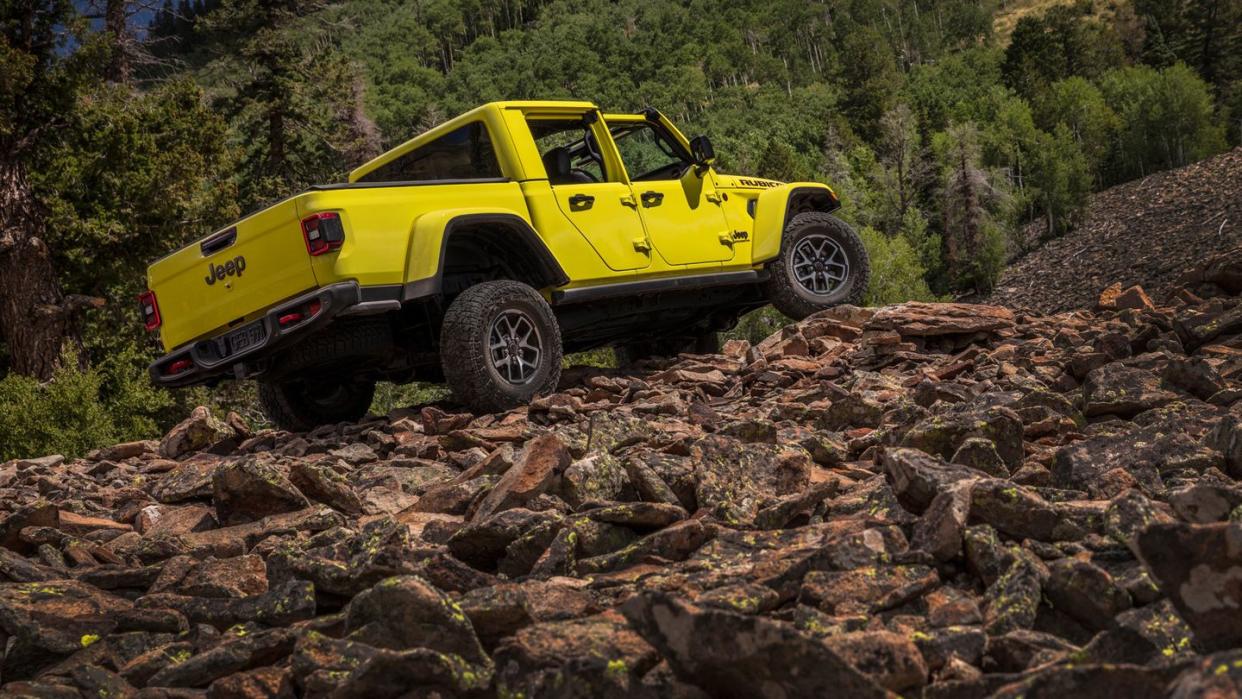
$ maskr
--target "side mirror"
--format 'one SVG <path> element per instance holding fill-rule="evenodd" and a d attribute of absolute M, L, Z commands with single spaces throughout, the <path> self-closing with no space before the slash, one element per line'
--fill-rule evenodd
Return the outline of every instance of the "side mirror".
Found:
<path fill-rule="evenodd" d="M 701 167 L 710 166 L 715 159 L 715 153 L 714 148 L 709 138 L 704 135 L 699 135 L 691 139 L 690 144 L 691 154 L 696 164 Z"/>

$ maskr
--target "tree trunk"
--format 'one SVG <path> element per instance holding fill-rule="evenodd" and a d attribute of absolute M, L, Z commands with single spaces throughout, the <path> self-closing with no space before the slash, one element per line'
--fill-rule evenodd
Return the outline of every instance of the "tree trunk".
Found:
<path fill-rule="evenodd" d="M 59 365 L 63 344 L 67 341 L 80 349 L 80 340 L 55 273 L 49 249 L 40 237 L 43 219 L 22 163 L 0 160 L 0 336 L 6 344 L 12 371 L 44 380 L 48 380 Z"/>
<path fill-rule="evenodd" d="M 131 73 L 131 47 L 129 31 L 127 27 L 127 0 L 107 0 L 105 8 L 105 30 L 109 36 L 111 44 L 111 53 L 106 78 L 110 81 L 125 84 L 130 83 Z"/>

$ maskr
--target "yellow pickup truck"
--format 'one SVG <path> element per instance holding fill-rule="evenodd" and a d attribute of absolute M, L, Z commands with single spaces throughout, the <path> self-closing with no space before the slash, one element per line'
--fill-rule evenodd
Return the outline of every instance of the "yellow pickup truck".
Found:
<path fill-rule="evenodd" d="M 378 381 L 445 380 L 461 402 L 478 411 L 505 410 L 556 389 L 563 353 L 613 345 L 628 357 L 714 349 L 715 333 L 733 326 L 740 314 L 768 303 L 794 318 L 862 298 L 870 274 L 867 255 L 857 233 L 830 213 L 840 205 L 831 187 L 815 182 L 785 183 L 715 172 L 713 146 L 703 135 L 688 141 L 659 111 L 607 114 L 587 101 L 512 101 L 486 104 L 430 130 L 352 171 L 347 183 L 315 186 L 151 263 L 139 308 L 148 331 L 158 331 L 166 353 L 149 368 L 154 382 L 166 386 L 209 384 L 228 378 L 256 379 L 263 408 L 276 425 L 295 431 L 364 416 Z"/>

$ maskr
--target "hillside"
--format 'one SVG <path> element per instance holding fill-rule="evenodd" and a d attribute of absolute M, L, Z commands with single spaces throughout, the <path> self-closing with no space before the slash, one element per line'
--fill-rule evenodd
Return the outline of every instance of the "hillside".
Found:
<path fill-rule="evenodd" d="M 1099 293 L 1112 282 L 1127 286 L 1138 284 L 1157 299 L 1166 299 L 1179 285 L 1181 277 L 1211 255 L 1229 250 L 1242 242 L 1242 147 L 1179 169 L 1163 172 L 1108 189 L 1092 196 L 1083 221 L 1070 232 L 1047 243 L 1013 263 L 1005 270 L 988 302 L 1045 313 L 1092 306 Z"/>
<path fill-rule="evenodd" d="M 923 696 L 1192 696 L 1242 685 L 1242 596 L 1237 581 L 1242 463 L 1242 297 L 1242 249 L 1206 265 L 1198 289 L 1218 296 L 1153 309 L 1132 293 L 1114 310 L 1027 317 L 996 306 L 912 303 L 875 309 L 841 307 L 792 325 L 754 347 L 734 340 L 719 355 L 685 356 L 630 375 L 588 368 L 569 372 L 560 392 L 507 414 L 473 416 L 441 403 L 300 434 L 252 431 L 234 415 L 222 421 L 201 408 L 159 440 L 120 444 L 71 461 L 55 456 L 0 463 L 0 694 L 27 696 L 294 696 L 664 697 Z"/>

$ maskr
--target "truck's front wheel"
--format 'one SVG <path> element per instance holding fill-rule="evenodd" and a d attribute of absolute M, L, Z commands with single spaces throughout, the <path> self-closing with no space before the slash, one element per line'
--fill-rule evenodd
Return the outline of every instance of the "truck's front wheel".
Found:
<path fill-rule="evenodd" d="M 765 285 L 766 296 L 776 309 L 796 320 L 800 320 L 820 310 L 842 304 L 861 304 L 868 285 L 870 272 L 868 256 L 860 236 L 844 222 L 829 214 L 818 212 L 804 212 L 793 217 L 783 234 L 780 255 L 769 267 L 770 276 Z"/>
<path fill-rule="evenodd" d="M 323 378 L 259 383 L 259 399 L 263 411 L 276 426 L 286 430 L 300 432 L 310 430 L 319 425 L 356 421 L 366 415 L 374 397 L 375 382 L 361 379 L 338 380 Z"/>
<path fill-rule="evenodd" d="M 459 401 L 478 412 L 498 412 L 525 404 L 536 396 L 554 391 L 560 378 L 562 353 L 561 335 L 557 321 L 546 301 L 530 286 L 514 281 L 491 281 L 468 288 L 453 301 L 444 316 L 440 344 L 441 361 L 446 381 Z"/>

